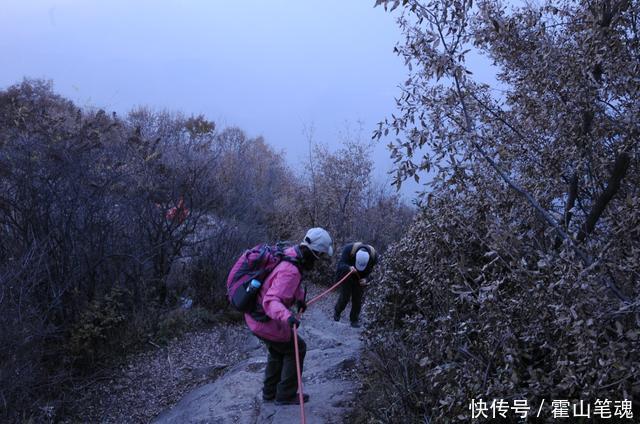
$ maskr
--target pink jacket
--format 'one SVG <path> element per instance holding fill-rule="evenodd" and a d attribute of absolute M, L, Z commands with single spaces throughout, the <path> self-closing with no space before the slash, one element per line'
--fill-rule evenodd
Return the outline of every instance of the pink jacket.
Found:
<path fill-rule="evenodd" d="M 275 342 L 288 342 L 291 338 L 292 331 L 287 319 L 293 314 L 289 309 L 295 304 L 296 300 L 304 300 L 304 291 L 301 285 L 301 273 L 295 265 L 286 261 L 281 261 L 269 275 L 263 284 L 258 295 L 258 299 L 270 320 L 266 322 L 259 322 L 252 318 L 250 314 L 245 313 L 245 321 L 252 332 L 257 336 Z M 300 257 L 296 247 L 291 247 L 285 250 L 285 254 L 292 257 Z"/>

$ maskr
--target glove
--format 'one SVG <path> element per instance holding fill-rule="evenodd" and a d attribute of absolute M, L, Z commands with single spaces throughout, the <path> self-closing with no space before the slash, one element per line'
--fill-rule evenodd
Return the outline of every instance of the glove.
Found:
<path fill-rule="evenodd" d="M 304 300 L 298 300 L 296 301 L 296 305 L 298 312 L 299 313 L 303 313 L 305 312 L 307 308 L 307 304 L 306 303 Z"/>
<path fill-rule="evenodd" d="M 295 327 L 299 327 L 300 323 L 301 322 L 292 315 L 287 319 L 287 321 L 292 328 L 295 326 Z"/>

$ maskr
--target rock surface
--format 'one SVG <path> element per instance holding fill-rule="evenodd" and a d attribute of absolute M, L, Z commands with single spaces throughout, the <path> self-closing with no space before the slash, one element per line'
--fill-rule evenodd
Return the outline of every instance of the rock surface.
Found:
<path fill-rule="evenodd" d="M 305 339 L 308 347 L 303 378 L 304 391 L 310 395 L 310 400 L 305 405 L 306 421 L 310 424 L 342 423 L 344 415 L 349 411 L 355 397 L 356 387 L 353 377 L 361 346 L 359 329 L 351 328 L 345 319 L 341 322 L 333 322 L 330 307 L 335 299 L 333 294 L 328 300 L 322 299 L 323 307 L 312 306 L 304 316 L 299 334 Z M 252 345 L 247 359 L 229 367 L 225 373 L 213 383 L 204 385 L 188 393 L 175 406 L 159 415 L 154 422 L 158 423 L 300 423 L 300 406 L 278 406 L 271 402 L 263 402 L 261 394 L 263 376 L 267 354 L 266 347 L 258 342 Z"/>

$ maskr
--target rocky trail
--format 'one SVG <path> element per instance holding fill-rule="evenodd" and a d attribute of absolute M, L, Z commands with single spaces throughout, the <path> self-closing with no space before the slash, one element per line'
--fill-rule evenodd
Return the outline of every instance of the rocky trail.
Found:
<path fill-rule="evenodd" d="M 307 424 L 342 423 L 353 405 L 356 391 L 356 367 L 361 347 L 360 330 L 352 328 L 344 316 L 341 322 L 333 322 L 331 308 L 335 301 L 336 294 L 332 294 L 310 308 L 303 318 L 300 333 L 308 347 L 303 376 L 304 391 L 310 395 L 310 400 L 305 405 Z M 288 406 L 278 406 L 271 402 L 263 402 L 261 391 L 267 354 L 265 346 L 247 331 L 246 345 L 247 355 L 245 359 L 231 366 L 215 381 L 197 388 L 186 394 L 176 405 L 157 416 L 154 423 L 300 423 L 300 410 L 298 405 Z"/>

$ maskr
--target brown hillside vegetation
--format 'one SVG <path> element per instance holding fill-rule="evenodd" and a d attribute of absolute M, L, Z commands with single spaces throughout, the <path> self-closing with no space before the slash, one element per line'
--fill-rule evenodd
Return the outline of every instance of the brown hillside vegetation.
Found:
<path fill-rule="evenodd" d="M 326 226 L 337 244 L 355 238 L 367 240 L 380 248 L 397 239 L 413 212 L 397 195 L 373 181 L 368 149 L 358 139 L 350 139 L 336 151 L 315 149 L 312 172 L 304 173 L 290 169 L 282 156 L 261 137 L 249 138 L 240 128 L 220 128 L 203 117 L 139 108 L 122 117 L 102 110 L 84 110 L 52 91 L 52 83 L 26 80 L 0 92 L 0 420 L 55 419 L 66 417 L 79 405 L 76 395 L 109 361 L 117 361 L 123 354 L 169 340 L 185 330 L 219 321 L 228 311 L 225 281 L 229 269 L 244 249 L 266 241 L 299 240 L 309 226 Z"/>
<path fill-rule="evenodd" d="M 541 419 L 552 421 L 551 400 L 588 401 L 593 416 L 595 401 L 612 401 L 632 400 L 636 420 L 640 403 L 640 219 L 639 124 L 640 2 L 634 1 L 555 2 L 519 7 L 508 6 L 498 1 L 404 1 L 377 1 L 402 10 L 400 22 L 407 39 L 396 48 L 413 70 L 397 103 L 402 112 L 381 124 L 376 136 L 392 133 L 404 135 L 392 147 L 398 162 L 398 181 L 429 172 L 433 175 L 423 200 L 423 211 L 407 235 L 387 256 L 383 278 L 376 292 L 369 336 L 362 422 L 469 422 L 471 399 L 496 400 L 526 400 L 534 417 L 544 399 Z M 477 82 L 465 62 L 468 46 L 474 45 L 494 62 L 502 91 Z M 514 421 L 518 418 L 511 409 L 507 417 Z"/>
<path fill-rule="evenodd" d="M 635 303 L 619 303 L 599 281 L 601 276 L 574 264 L 574 259 L 569 252 L 551 255 L 531 249 L 533 239 L 505 230 L 504 225 L 496 225 L 490 206 L 477 197 L 439 199 L 421 216 L 408 235 L 389 252 L 383 276 L 370 307 L 373 322 L 368 335 L 367 382 L 365 421 L 391 422 L 401 417 L 403 422 L 423 422 L 424 415 L 435 421 L 459 417 L 465 423 L 469 418 L 470 399 L 525 399 L 536 406 L 544 399 L 594 400 L 599 399 L 637 399 L 640 395 L 640 364 L 638 360 L 638 289 L 635 278 L 626 278 L 621 289 L 635 296 Z M 603 260 L 619 254 L 612 271 L 622 276 L 640 271 L 638 257 L 631 258 L 625 252 L 639 250 L 640 232 L 637 227 L 630 233 L 618 232 L 615 242 L 621 248 L 606 250 Z"/>

